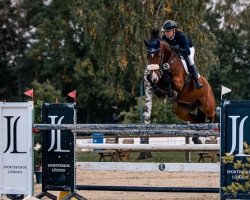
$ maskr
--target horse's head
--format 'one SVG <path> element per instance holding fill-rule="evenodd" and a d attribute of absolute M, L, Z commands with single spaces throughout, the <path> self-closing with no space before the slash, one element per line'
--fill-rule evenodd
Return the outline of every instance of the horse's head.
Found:
<path fill-rule="evenodd" d="M 147 62 L 148 64 L 147 69 L 149 74 L 147 77 L 151 79 L 151 80 L 153 83 L 157 83 L 158 82 L 161 75 L 160 70 L 161 60 L 160 45 L 160 41 L 158 40 L 154 40 L 147 42 L 149 41 L 144 40 L 144 42 L 147 47 Z M 150 74 L 150 77 L 149 76 Z"/>
<path fill-rule="evenodd" d="M 172 51 L 170 47 L 166 42 L 162 41 L 159 39 L 155 39 L 147 41 L 145 39 L 144 42 L 147 47 L 147 67 L 148 73 L 147 78 L 150 82 L 155 83 L 157 83 L 160 79 L 162 76 L 164 68 L 163 67 L 164 65 L 169 59 L 171 57 Z"/>

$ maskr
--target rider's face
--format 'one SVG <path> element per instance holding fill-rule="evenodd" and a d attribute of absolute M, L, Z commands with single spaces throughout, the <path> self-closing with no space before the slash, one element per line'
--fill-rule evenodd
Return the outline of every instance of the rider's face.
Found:
<path fill-rule="evenodd" d="M 165 34 L 167 38 L 172 38 L 174 34 L 174 30 L 169 30 L 171 31 L 165 31 Z"/>

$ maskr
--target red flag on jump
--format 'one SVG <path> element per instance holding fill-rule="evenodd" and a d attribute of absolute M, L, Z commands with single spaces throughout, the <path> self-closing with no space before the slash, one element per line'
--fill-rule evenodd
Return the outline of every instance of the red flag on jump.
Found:
<path fill-rule="evenodd" d="M 25 95 L 33 98 L 33 89 L 34 88 L 30 89 L 24 92 Z"/>
<path fill-rule="evenodd" d="M 72 98 L 76 101 L 76 90 L 73 91 L 69 93 L 68 92 L 68 96 Z"/>

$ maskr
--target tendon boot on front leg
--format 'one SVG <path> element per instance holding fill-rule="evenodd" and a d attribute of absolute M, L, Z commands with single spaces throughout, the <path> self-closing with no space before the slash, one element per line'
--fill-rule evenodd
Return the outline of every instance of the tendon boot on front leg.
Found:
<path fill-rule="evenodd" d="M 168 98 L 173 98 L 174 94 L 171 87 L 171 83 L 172 79 L 171 74 L 169 70 L 167 70 L 165 74 L 165 87 L 166 85 L 165 93 Z"/>

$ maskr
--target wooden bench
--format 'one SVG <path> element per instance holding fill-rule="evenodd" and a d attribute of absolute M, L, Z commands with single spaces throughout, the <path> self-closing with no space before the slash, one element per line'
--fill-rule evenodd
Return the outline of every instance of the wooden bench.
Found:
<path fill-rule="evenodd" d="M 201 151 L 203 152 L 198 152 L 198 156 L 199 156 L 198 162 L 202 161 L 203 162 L 205 161 L 204 158 L 209 158 L 211 162 L 215 162 L 217 161 L 217 157 L 219 154 L 219 152 L 217 151 Z M 218 140 L 217 139 L 211 140 L 212 139 L 207 139 L 206 141 L 205 139 L 205 144 L 217 144 L 218 142 Z"/>
<path fill-rule="evenodd" d="M 112 149 L 110 150 L 98 150 L 98 154 L 100 155 L 99 162 L 104 161 L 105 163 L 106 159 L 105 158 L 109 157 L 110 159 L 110 161 L 117 161 L 117 150 L 112 150 Z M 117 142 L 117 138 L 106 138 L 106 142 L 104 143 L 111 144 L 116 144 Z"/>
<path fill-rule="evenodd" d="M 131 158 L 130 157 L 131 150 L 120 150 L 119 153 L 119 157 L 121 161 L 127 161 Z M 131 139 L 125 139 L 123 140 L 123 144 L 134 144 L 134 139 L 130 138 Z"/>

